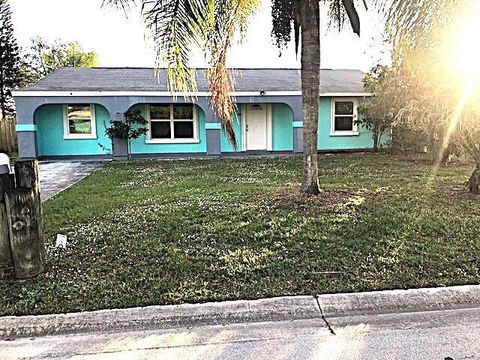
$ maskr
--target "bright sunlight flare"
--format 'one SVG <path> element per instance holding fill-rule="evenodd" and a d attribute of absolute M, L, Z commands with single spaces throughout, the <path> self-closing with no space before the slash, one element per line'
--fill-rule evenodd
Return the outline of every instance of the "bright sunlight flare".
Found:
<path fill-rule="evenodd" d="M 454 70 L 460 72 L 464 77 L 470 81 L 480 81 L 480 44 L 478 41 L 478 37 L 480 33 L 480 1 L 475 1 L 472 12 L 468 14 L 466 19 L 462 19 L 458 26 L 458 30 L 453 33 L 451 51 L 452 60 L 451 64 Z"/>

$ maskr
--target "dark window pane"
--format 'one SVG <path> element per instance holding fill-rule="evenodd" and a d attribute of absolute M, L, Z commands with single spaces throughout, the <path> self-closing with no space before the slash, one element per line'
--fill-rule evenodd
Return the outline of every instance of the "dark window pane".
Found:
<path fill-rule="evenodd" d="M 153 119 L 170 119 L 170 105 L 150 105 L 150 118 Z"/>
<path fill-rule="evenodd" d="M 336 116 L 335 119 L 335 131 L 352 131 L 353 129 L 353 117 L 343 116 Z"/>
<path fill-rule="evenodd" d="M 174 105 L 173 108 L 173 118 L 176 119 L 193 119 L 193 105 L 189 104 L 185 105 Z"/>
<path fill-rule="evenodd" d="M 353 115 L 353 102 L 335 102 L 335 115 Z"/>
<path fill-rule="evenodd" d="M 67 108 L 67 113 L 68 119 L 81 119 L 90 120 L 91 118 L 91 108 L 89 104 L 77 104 L 73 105 L 68 105 Z"/>
<path fill-rule="evenodd" d="M 170 122 L 151 122 L 151 138 L 154 139 L 170 139 L 171 137 L 171 133 Z"/>
<path fill-rule="evenodd" d="M 190 138 L 190 139 L 194 138 L 194 129 L 193 122 L 191 121 L 175 121 L 174 124 L 174 137 L 177 138 Z"/>
<path fill-rule="evenodd" d="M 91 127 L 91 123 L 90 119 L 85 120 L 83 119 L 70 119 L 69 122 L 69 134 L 91 134 L 92 130 Z"/>

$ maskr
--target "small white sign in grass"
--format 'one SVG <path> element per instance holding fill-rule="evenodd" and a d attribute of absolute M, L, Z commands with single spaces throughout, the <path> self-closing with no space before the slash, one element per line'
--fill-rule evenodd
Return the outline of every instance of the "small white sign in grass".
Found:
<path fill-rule="evenodd" d="M 66 248 L 67 242 L 67 236 L 62 234 L 57 234 L 56 241 L 56 247 L 59 248 Z"/>

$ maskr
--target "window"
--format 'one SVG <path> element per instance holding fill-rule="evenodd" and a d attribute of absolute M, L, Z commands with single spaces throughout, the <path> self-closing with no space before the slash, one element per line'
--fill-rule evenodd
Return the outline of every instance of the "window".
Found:
<path fill-rule="evenodd" d="M 332 101 L 332 119 L 330 135 L 337 135 L 341 136 L 352 135 L 358 135 L 358 128 L 356 123 L 357 111 L 357 105 L 356 100 L 352 99 L 340 99 Z"/>
<path fill-rule="evenodd" d="M 64 139 L 96 139 L 95 109 L 95 106 L 90 104 L 73 104 L 64 106 Z"/>
<path fill-rule="evenodd" d="M 149 133 L 148 142 L 158 143 L 198 142 L 198 130 L 196 110 L 192 104 L 153 104 L 149 106 Z"/>

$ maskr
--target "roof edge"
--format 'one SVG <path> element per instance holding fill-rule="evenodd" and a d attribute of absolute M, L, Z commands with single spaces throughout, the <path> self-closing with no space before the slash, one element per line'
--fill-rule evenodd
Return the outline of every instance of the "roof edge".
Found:
<path fill-rule="evenodd" d="M 125 66 L 111 67 L 107 67 L 100 66 L 96 67 L 63 67 L 55 70 L 55 71 L 65 69 L 79 69 L 86 70 L 84 69 L 105 70 L 136 70 L 134 69 L 143 70 L 167 70 L 167 67 L 140 67 L 136 66 L 132 67 Z M 301 68 L 299 67 L 228 67 L 227 70 L 299 70 L 300 72 Z M 360 72 L 365 73 L 363 70 L 354 68 L 321 68 L 320 71 L 356 71 Z M 208 70 L 208 67 L 193 67 L 192 70 Z"/>
<path fill-rule="evenodd" d="M 14 97 L 101 97 L 124 96 L 142 96 L 165 97 L 176 97 L 180 96 L 201 97 L 210 97 L 212 92 L 191 92 L 187 93 L 181 92 L 151 91 L 60 91 L 38 90 L 18 90 L 12 92 Z M 299 91 L 239 91 L 228 94 L 232 96 L 259 96 L 263 97 L 274 96 L 301 96 L 303 92 Z M 320 96 L 325 97 L 357 97 L 372 96 L 374 93 L 362 92 L 346 92 L 324 93 L 320 92 Z"/>

